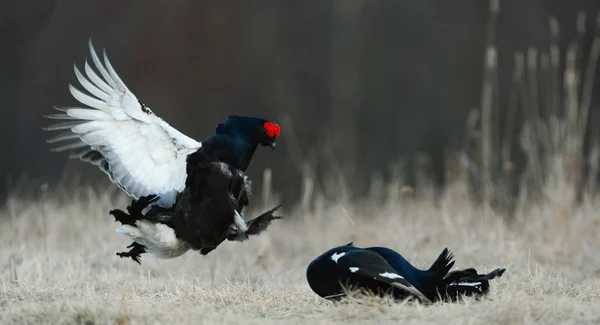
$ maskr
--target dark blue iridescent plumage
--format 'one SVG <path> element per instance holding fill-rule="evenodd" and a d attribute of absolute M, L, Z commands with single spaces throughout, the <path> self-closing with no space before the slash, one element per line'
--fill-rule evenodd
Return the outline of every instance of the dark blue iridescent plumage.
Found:
<path fill-rule="evenodd" d="M 450 301 L 456 301 L 460 295 L 481 297 L 489 292 L 489 280 L 502 275 L 506 269 L 497 269 L 487 274 L 478 274 L 476 270 L 472 268 L 450 272 L 454 264 L 453 255 L 446 247 L 431 266 L 425 270 L 418 269 L 397 252 L 385 247 L 376 247 L 358 248 L 351 243 L 346 245 L 332 248 L 313 260 L 307 268 L 306 275 L 309 286 L 319 296 L 333 300 L 337 300 L 346 295 L 346 287 L 365 290 L 378 295 L 390 294 L 397 299 L 415 298 L 423 302 Z"/>

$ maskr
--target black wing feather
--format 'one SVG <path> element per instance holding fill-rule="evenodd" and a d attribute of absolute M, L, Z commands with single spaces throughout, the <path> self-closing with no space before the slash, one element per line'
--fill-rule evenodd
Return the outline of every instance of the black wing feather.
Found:
<path fill-rule="evenodd" d="M 397 274 L 393 267 L 382 257 L 378 254 L 374 252 L 366 250 L 358 250 L 348 252 L 337 261 L 336 265 L 340 268 L 344 269 L 349 272 L 379 281 L 401 290 L 423 301 L 429 301 L 429 299 L 403 277 Z M 389 276 L 381 275 L 384 274 Z"/>

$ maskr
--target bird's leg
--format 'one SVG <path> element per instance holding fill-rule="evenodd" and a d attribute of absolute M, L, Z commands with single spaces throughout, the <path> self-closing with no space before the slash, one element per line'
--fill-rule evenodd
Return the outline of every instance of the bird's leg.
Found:
<path fill-rule="evenodd" d="M 140 256 L 141 254 L 146 253 L 145 247 L 137 242 L 134 242 L 130 245 L 126 247 L 132 249 L 128 252 L 124 252 L 116 253 L 116 255 L 122 258 L 125 257 L 129 257 L 134 261 L 141 265 Z"/>
<path fill-rule="evenodd" d="M 273 208 L 267 211 L 255 218 L 247 222 L 248 228 L 245 233 L 248 235 L 257 235 L 266 230 L 267 228 L 273 220 L 282 219 L 282 216 L 275 216 L 272 214 L 284 205 L 281 203 Z"/>
<path fill-rule="evenodd" d="M 236 206 L 237 204 L 236 211 L 237 209 L 238 213 L 241 213 L 242 209 L 248 205 L 249 204 L 249 200 L 248 193 L 245 191 L 241 191 L 237 199 Z"/>
<path fill-rule="evenodd" d="M 241 241 L 239 242 L 245 241 L 249 237 L 244 233 L 247 231 L 248 227 L 247 223 L 237 211 L 234 211 L 234 222 L 230 225 L 226 235 L 227 239 L 231 241 Z"/>
<path fill-rule="evenodd" d="M 144 216 L 142 213 L 143 210 L 151 204 L 159 200 L 160 198 L 159 196 L 152 194 L 154 195 L 143 196 L 141 197 L 137 200 L 132 200 L 132 202 L 127 206 L 127 210 L 132 216 L 136 216 L 138 219 L 142 219 Z"/>
<path fill-rule="evenodd" d="M 247 239 L 251 235 L 257 235 L 266 230 L 270 224 L 272 220 L 282 219 L 282 216 L 275 216 L 272 214 L 284 204 L 282 203 L 267 211 L 255 218 L 247 222 L 245 231 L 234 228 L 236 227 L 235 223 L 230 230 L 228 234 L 227 239 L 231 241 L 243 241 Z"/>
<path fill-rule="evenodd" d="M 234 206 L 235 210 L 239 213 L 241 213 L 242 209 L 249 204 L 249 189 L 246 187 L 248 186 L 245 178 L 240 179 L 236 179 L 229 185 L 229 189 L 231 202 Z M 237 192 L 237 195 L 233 194 Z"/>
<path fill-rule="evenodd" d="M 115 209 L 108 212 L 115 217 L 115 221 L 121 222 L 124 226 L 126 224 L 128 225 L 135 226 L 135 221 L 142 219 L 147 219 L 151 220 L 153 219 L 143 215 L 142 211 L 150 204 L 157 201 L 159 197 L 155 195 L 151 195 L 147 196 L 141 197 L 137 200 L 133 200 L 126 208 L 129 214 L 119 209 Z"/>

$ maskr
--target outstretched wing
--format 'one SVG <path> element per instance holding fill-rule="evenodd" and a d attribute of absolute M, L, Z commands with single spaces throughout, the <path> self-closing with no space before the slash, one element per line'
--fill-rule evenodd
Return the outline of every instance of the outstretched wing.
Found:
<path fill-rule="evenodd" d="M 80 107 L 55 108 L 63 113 L 48 115 L 47 118 L 70 121 L 49 126 L 45 130 L 67 130 L 46 142 L 59 144 L 52 151 L 71 151 L 70 158 L 90 163 L 98 167 L 107 174 L 110 180 L 135 199 L 148 195 L 155 194 L 160 196 L 159 206 L 168 208 L 174 203 L 176 195 L 185 188 L 186 170 L 186 156 L 201 147 L 201 143 L 188 137 L 175 129 L 140 102 L 119 77 L 110 63 L 105 51 L 103 51 L 104 66 L 96 53 L 90 39 L 89 46 L 92 60 L 102 78 L 93 70 L 86 60 L 85 67 L 86 78 L 74 64 L 75 75 L 80 83 L 91 95 L 86 94 L 70 84 L 69 89 L 74 98 L 86 106 Z"/>

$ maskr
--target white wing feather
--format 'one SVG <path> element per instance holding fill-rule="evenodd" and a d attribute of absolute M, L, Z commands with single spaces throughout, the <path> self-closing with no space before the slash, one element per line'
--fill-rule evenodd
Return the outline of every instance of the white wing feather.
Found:
<path fill-rule="evenodd" d="M 75 75 L 81 84 L 92 96 L 84 93 L 70 84 L 69 89 L 74 98 L 88 107 L 55 108 L 64 113 L 45 116 L 49 118 L 71 121 L 50 126 L 45 130 L 69 130 L 47 141 L 53 143 L 69 140 L 75 140 L 51 150 L 56 151 L 77 150 L 70 157 L 96 165 L 108 175 L 110 180 L 135 199 L 146 195 L 155 194 L 161 197 L 157 204 L 162 207 L 169 207 L 174 203 L 177 193 L 184 189 L 186 177 L 186 156 L 201 147 L 201 143 L 179 132 L 141 103 L 118 76 L 109 61 L 105 51 L 103 51 L 104 67 L 98 57 L 90 39 L 89 44 L 92 59 L 102 78 L 93 70 L 86 60 L 85 71 L 87 78 L 74 66 Z"/>

